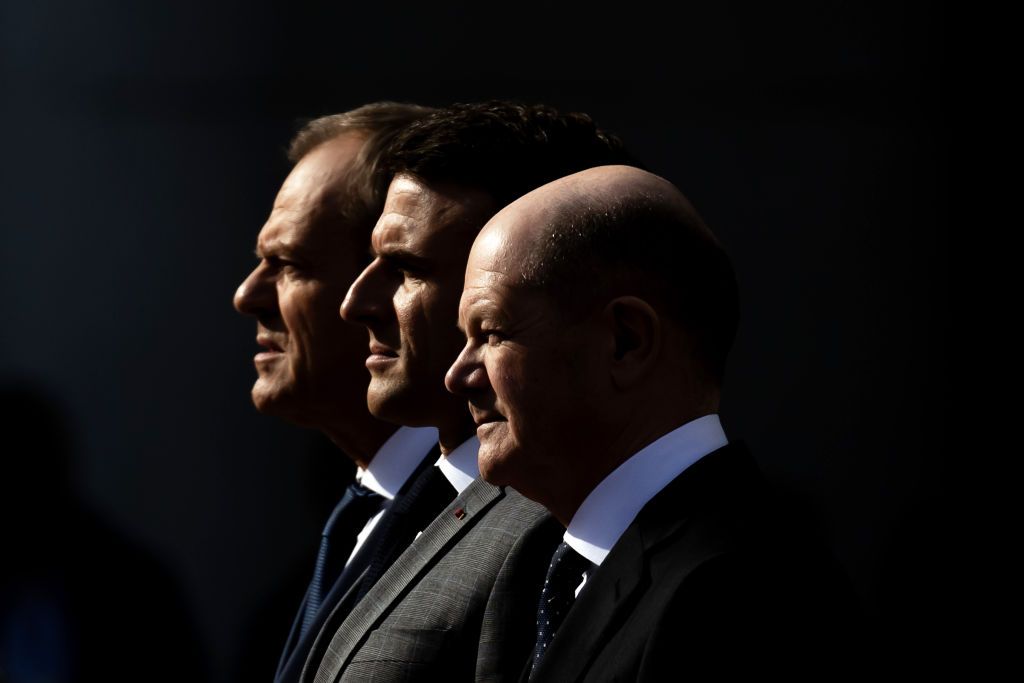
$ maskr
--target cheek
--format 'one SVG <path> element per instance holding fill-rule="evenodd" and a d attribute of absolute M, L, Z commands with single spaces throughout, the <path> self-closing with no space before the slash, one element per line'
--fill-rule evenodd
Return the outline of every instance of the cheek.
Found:
<path fill-rule="evenodd" d="M 416 347 L 419 341 L 418 337 L 425 327 L 422 301 L 416 293 L 408 291 L 403 288 L 398 291 L 393 300 L 396 322 L 400 332 L 403 346 Z"/>
<path fill-rule="evenodd" d="M 317 350 L 322 349 L 332 355 L 337 355 L 340 350 L 339 343 L 344 324 L 337 314 L 337 303 L 332 293 L 322 288 L 309 285 L 295 287 L 281 301 L 281 313 L 289 334 L 289 351 L 293 364 L 307 366 L 314 364 Z"/>
<path fill-rule="evenodd" d="M 551 362 L 549 358 L 535 357 L 510 368 L 500 377 L 509 413 L 508 417 L 513 437 L 531 447 L 539 447 L 541 443 L 556 439 L 564 429 L 563 421 L 569 415 L 579 400 L 569 383 L 565 367 Z"/>
<path fill-rule="evenodd" d="M 519 437 L 522 433 L 523 427 L 529 425 L 532 414 L 538 405 L 544 403 L 544 393 L 537 391 L 538 385 L 532 381 L 528 368 L 517 362 L 519 358 L 507 357 L 503 359 L 497 359 L 487 371 L 496 400 L 496 407 L 508 421 L 508 427 L 511 437 Z"/>

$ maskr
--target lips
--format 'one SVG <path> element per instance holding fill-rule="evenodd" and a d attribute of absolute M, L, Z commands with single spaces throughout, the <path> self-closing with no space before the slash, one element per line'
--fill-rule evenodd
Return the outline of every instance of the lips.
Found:
<path fill-rule="evenodd" d="M 380 356 L 394 358 L 398 356 L 397 352 L 375 341 L 371 341 L 369 345 L 369 351 L 372 356 Z"/>
<path fill-rule="evenodd" d="M 371 373 L 380 372 L 387 372 L 398 360 L 398 353 L 392 349 L 376 341 L 371 339 L 369 346 L 370 355 L 366 358 L 365 365 Z"/>
<path fill-rule="evenodd" d="M 274 363 L 283 357 L 284 350 L 282 345 L 278 343 L 271 337 L 265 334 L 258 334 L 256 341 L 264 350 L 256 353 L 253 359 L 259 369 Z"/>
<path fill-rule="evenodd" d="M 470 413 L 475 423 L 478 427 L 489 423 L 506 421 L 505 417 L 497 413 L 477 410 L 470 406 Z"/>
<path fill-rule="evenodd" d="M 271 352 L 283 352 L 283 347 L 268 336 L 262 335 L 258 335 L 256 340 L 258 345 Z"/>

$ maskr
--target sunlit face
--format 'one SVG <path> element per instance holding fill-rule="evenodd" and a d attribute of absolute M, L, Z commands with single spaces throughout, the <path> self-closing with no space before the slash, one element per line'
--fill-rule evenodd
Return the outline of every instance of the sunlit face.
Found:
<path fill-rule="evenodd" d="M 257 319 L 257 343 L 264 349 L 254 357 L 258 377 L 252 389 L 252 398 L 259 411 L 282 416 L 297 423 L 315 427 L 338 418 L 339 412 L 363 407 L 366 374 L 362 363 L 366 341 L 365 330 L 341 321 L 336 312 L 348 288 L 365 263 L 365 225 L 356 225 L 345 213 L 344 179 L 364 141 L 360 135 L 348 134 L 319 146 L 301 159 L 284 182 L 269 217 L 258 236 L 256 251 L 259 263 L 239 287 L 233 300 L 237 310 Z"/>
<path fill-rule="evenodd" d="M 600 416 L 593 403 L 600 375 L 594 364 L 593 320 L 569 321 L 558 309 L 552 297 L 516 284 L 517 264 L 522 263 L 521 250 L 500 230 L 488 228 L 471 252 L 460 307 L 460 324 L 465 332 L 466 344 L 446 377 L 448 390 L 467 398 L 480 441 L 479 462 L 482 477 L 494 485 L 510 485 L 535 500 L 545 500 L 542 493 L 553 481 L 573 476 L 573 470 L 587 446 L 584 435 L 591 420 Z"/>
<path fill-rule="evenodd" d="M 364 363 L 371 373 L 366 402 L 374 416 L 400 424 L 445 426 L 465 419 L 465 403 L 445 391 L 444 374 L 462 346 L 463 338 L 457 326 L 458 302 L 461 295 L 466 258 L 476 234 L 495 208 L 486 195 L 445 184 L 429 184 L 411 175 L 400 174 L 391 182 L 383 211 L 372 233 L 371 244 L 374 259 L 351 286 L 340 313 L 346 321 L 364 325 L 370 332 L 369 355 Z"/>

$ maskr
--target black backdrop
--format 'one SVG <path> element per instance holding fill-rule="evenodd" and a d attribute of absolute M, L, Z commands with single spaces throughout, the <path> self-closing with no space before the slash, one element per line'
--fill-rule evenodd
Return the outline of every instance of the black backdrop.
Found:
<path fill-rule="evenodd" d="M 282 152 L 299 120 L 384 98 L 433 104 L 504 96 L 581 110 L 620 135 L 641 160 L 682 188 L 730 250 L 740 278 L 743 318 L 726 388 L 723 419 L 728 434 L 746 440 L 769 475 L 805 505 L 854 579 L 879 632 L 915 633 L 933 614 L 920 612 L 940 578 L 922 572 L 936 551 L 945 473 L 947 350 L 946 120 L 939 100 L 943 17 L 935 7 L 903 3 L 678 4 L 670 11 L 640 2 L 605 11 L 594 5 L 451 3 L 447 7 L 297 2 L 49 2 L 7 0 L 0 9 L 0 102 L 6 157 L 2 172 L 3 290 L 8 301 L 0 346 L 3 378 L 24 377 L 60 401 L 73 424 L 74 489 L 120 534 L 153 555 L 181 587 L 184 605 L 194 618 L 214 682 L 236 679 L 246 645 L 289 577 L 308 570 L 318 527 L 347 470 L 318 437 L 259 416 L 250 405 L 254 325 L 231 310 L 231 293 L 251 266 L 253 242 L 287 168 Z"/>

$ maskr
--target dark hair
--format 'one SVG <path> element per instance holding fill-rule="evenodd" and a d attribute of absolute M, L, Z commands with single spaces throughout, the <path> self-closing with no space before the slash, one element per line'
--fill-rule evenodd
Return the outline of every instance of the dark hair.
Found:
<path fill-rule="evenodd" d="M 565 221 L 545 232 L 542 241 L 522 265 L 522 284 L 554 297 L 562 309 L 577 316 L 592 308 L 596 301 L 629 294 L 643 298 L 677 322 L 694 339 L 696 356 L 719 384 L 723 381 L 727 357 L 737 331 L 739 311 L 738 290 L 731 262 L 723 248 L 692 209 L 684 211 L 659 197 L 641 191 L 615 201 L 593 200 L 577 194 L 563 215 Z"/>
<path fill-rule="evenodd" d="M 418 105 L 385 101 L 367 104 L 345 112 L 321 117 L 308 121 L 291 140 L 288 150 L 288 159 L 295 164 L 317 147 L 344 134 L 357 133 L 364 137 L 365 141 L 353 164 L 346 180 L 347 186 L 345 211 L 357 222 L 371 227 L 382 210 L 391 176 L 386 169 L 386 149 L 395 137 L 409 125 L 434 111 L 434 109 Z"/>
<path fill-rule="evenodd" d="M 558 178 L 595 166 L 614 164 L 638 165 L 626 151 L 618 137 L 598 128 L 590 117 L 581 113 L 562 114 L 546 105 L 525 105 L 503 101 L 489 101 L 481 103 L 457 104 L 437 110 L 411 125 L 395 138 L 386 153 L 388 174 L 409 173 L 429 182 L 445 181 L 485 192 L 491 196 L 499 208 L 532 190 Z"/>

